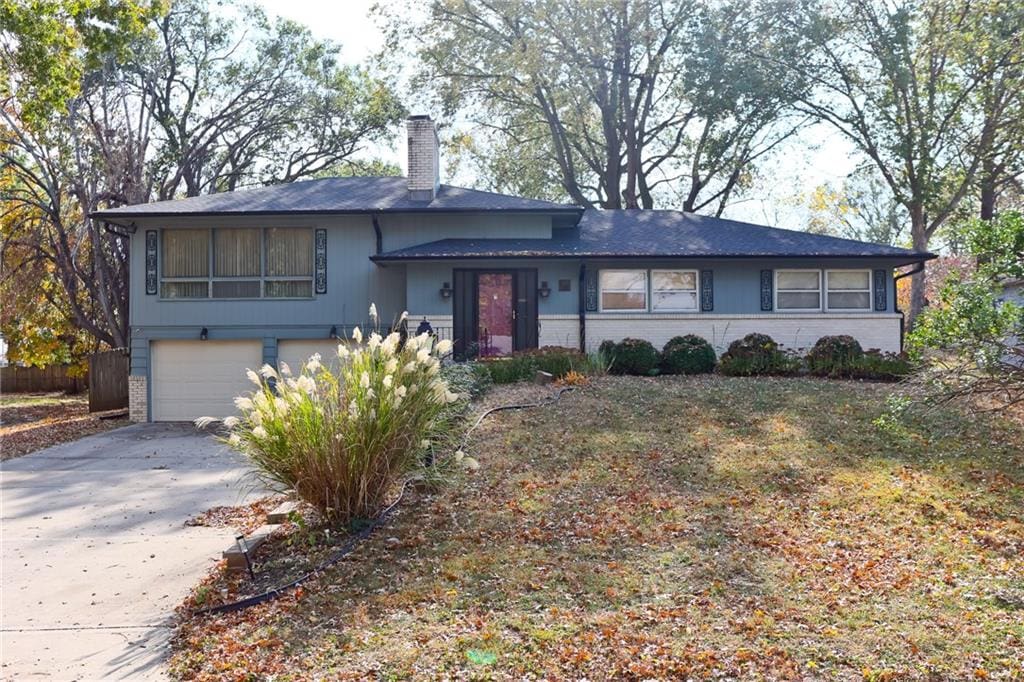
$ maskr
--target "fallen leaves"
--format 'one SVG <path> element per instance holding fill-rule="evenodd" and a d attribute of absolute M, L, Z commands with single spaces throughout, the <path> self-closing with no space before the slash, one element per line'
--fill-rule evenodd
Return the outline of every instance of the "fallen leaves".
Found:
<path fill-rule="evenodd" d="M 0 460 L 7 460 L 58 444 L 74 441 L 89 435 L 128 425 L 127 416 L 107 419 L 100 419 L 108 413 L 89 414 L 87 395 L 69 396 L 61 394 L 7 394 L 0 399 Z"/>
<path fill-rule="evenodd" d="M 185 620 L 179 629 L 172 669 L 180 679 L 217 679 L 243 669 L 260 678 L 287 673 L 288 679 L 410 678 L 619 679 L 807 679 L 1011 679 L 1023 676 L 1024 634 L 1019 611 L 1024 539 L 1020 501 L 1024 495 L 1024 429 L 999 422 L 977 423 L 948 410 L 914 426 L 920 438 L 893 442 L 871 425 L 888 386 L 793 379 L 748 380 L 696 377 L 657 380 L 614 378 L 592 382 L 548 409 L 501 415 L 485 422 L 473 440 L 473 452 L 485 466 L 471 475 L 460 471 L 451 485 L 404 504 L 395 518 L 348 559 L 282 601 L 224 617 Z M 486 396 L 490 404 L 505 402 L 501 388 Z M 210 590 L 235 586 L 213 575 Z"/>

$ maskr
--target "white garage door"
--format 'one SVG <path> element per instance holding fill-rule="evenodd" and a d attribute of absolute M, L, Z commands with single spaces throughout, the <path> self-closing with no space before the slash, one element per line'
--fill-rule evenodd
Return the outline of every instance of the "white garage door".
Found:
<path fill-rule="evenodd" d="M 342 341 L 331 339 L 307 339 L 303 340 L 278 340 L 278 364 L 286 363 L 294 374 L 299 374 L 302 366 L 306 363 L 313 354 L 317 353 L 321 354 L 321 362 L 330 367 L 336 367 L 338 359 L 337 352 L 338 345 Z"/>
<path fill-rule="evenodd" d="M 156 341 L 151 344 L 152 415 L 154 421 L 188 421 L 202 416 L 225 417 L 236 413 L 233 401 L 236 396 L 250 393 L 255 388 L 245 375 L 247 367 L 257 371 L 262 364 L 262 340 L 228 341 L 166 341 Z"/>

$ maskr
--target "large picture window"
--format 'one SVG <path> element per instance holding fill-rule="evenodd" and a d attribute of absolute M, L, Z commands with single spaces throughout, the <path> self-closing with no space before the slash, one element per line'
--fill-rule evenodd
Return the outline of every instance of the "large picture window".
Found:
<path fill-rule="evenodd" d="M 647 311 L 647 270 L 600 270 L 600 307 L 602 311 L 616 312 Z"/>
<path fill-rule="evenodd" d="M 871 270 L 827 270 L 826 275 L 826 308 L 831 311 L 871 311 L 872 293 Z"/>
<path fill-rule="evenodd" d="M 267 229 L 239 228 L 214 228 L 210 229 L 168 229 L 162 231 L 161 297 L 171 299 L 308 298 L 312 296 L 313 276 L 313 230 L 306 228 Z"/>
<path fill-rule="evenodd" d="M 821 272 L 817 270 L 776 270 L 776 310 L 797 312 L 804 311 L 821 311 Z"/>
<path fill-rule="evenodd" d="M 694 270 L 651 270 L 651 309 L 655 312 L 686 312 L 698 310 L 698 272 Z"/>

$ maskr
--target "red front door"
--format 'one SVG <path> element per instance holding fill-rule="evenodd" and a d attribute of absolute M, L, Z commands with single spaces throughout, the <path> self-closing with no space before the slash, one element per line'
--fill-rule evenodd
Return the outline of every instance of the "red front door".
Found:
<path fill-rule="evenodd" d="M 514 351 L 515 309 L 515 288 L 513 274 L 504 272 L 479 273 L 477 283 L 477 316 L 478 324 L 477 335 L 480 356 L 506 355 Z"/>

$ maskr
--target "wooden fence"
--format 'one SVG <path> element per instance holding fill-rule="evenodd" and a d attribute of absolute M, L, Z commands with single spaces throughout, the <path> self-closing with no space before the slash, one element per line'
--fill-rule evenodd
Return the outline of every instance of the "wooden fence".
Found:
<path fill-rule="evenodd" d="M 60 391 L 70 393 L 77 393 L 87 389 L 88 383 L 86 377 L 82 376 L 75 377 L 68 374 L 69 366 L 53 366 L 44 368 L 9 366 L 0 368 L 0 392 L 7 393 L 42 392 L 53 392 Z"/>
<path fill-rule="evenodd" d="M 127 354 L 120 350 L 113 350 L 92 355 L 89 359 L 89 412 L 96 412 L 128 407 L 128 385 L 129 359 Z"/>

